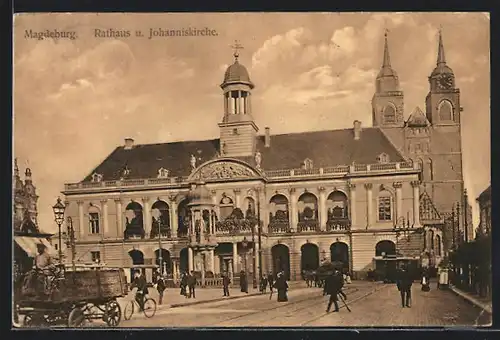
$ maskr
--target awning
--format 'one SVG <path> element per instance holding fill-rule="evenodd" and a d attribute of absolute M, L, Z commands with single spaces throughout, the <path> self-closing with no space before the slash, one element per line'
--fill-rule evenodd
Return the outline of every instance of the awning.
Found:
<path fill-rule="evenodd" d="M 38 254 L 37 249 L 37 244 L 43 243 L 47 248 L 47 252 L 51 255 L 57 255 L 57 252 L 52 246 L 47 239 L 43 238 L 34 237 L 20 236 L 14 236 L 15 242 L 26 252 L 29 257 L 34 257 Z"/>

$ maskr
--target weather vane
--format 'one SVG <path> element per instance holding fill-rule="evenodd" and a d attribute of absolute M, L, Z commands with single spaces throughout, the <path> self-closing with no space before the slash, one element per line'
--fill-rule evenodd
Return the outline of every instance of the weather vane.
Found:
<path fill-rule="evenodd" d="M 244 48 L 239 42 L 238 40 L 235 40 L 235 44 L 230 46 L 234 49 L 234 56 L 236 61 L 238 60 L 239 54 L 239 50 Z"/>

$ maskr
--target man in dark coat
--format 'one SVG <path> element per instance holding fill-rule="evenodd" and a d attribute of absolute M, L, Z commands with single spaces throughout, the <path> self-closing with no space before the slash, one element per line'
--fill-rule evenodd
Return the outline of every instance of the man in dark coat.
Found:
<path fill-rule="evenodd" d="M 156 287 L 159 295 L 159 304 L 161 305 L 162 303 L 164 292 L 166 288 L 166 284 L 164 279 L 162 276 L 158 276 L 156 283 Z"/>
<path fill-rule="evenodd" d="M 187 279 L 187 283 L 189 288 L 189 297 L 196 298 L 195 293 L 195 289 L 197 282 L 197 280 L 195 276 L 194 275 L 194 270 L 193 272 L 192 270 Z"/>
<path fill-rule="evenodd" d="M 408 269 L 406 266 L 402 266 L 398 274 L 397 283 L 397 287 L 400 292 L 401 298 L 402 308 L 406 307 L 410 308 L 411 298 L 411 289 L 413 281 Z"/>
<path fill-rule="evenodd" d="M 283 272 L 279 272 L 276 282 L 274 283 L 274 287 L 276 287 L 278 294 L 277 301 L 280 302 L 284 302 L 288 301 L 287 293 L 288 287 L 285 276 Z"/>
<path fill-rule="evenodd" d="M 266 292 L 268 281 L 267 277 L 265 274 L 261 277 L 260 286 L 260 290 L 262 294 L 265 294 Z"/>
<path fill-rule="evenodd" d="M 271 294 L 273 292 L 274 282 L 274 277 L 272 273 L 269 273 L 268 278 L 268 282 Z"/>
<path fill-rule="evenodd" d="M 248 293 L 248 283 L 246 273 L 242 270 L 240 273 L 240 284 L 241 292 Z"/>
<path fill-rule="evenodd" d="M 187 285 L 187 281 L 188 277 L 187 273 L 183 272 L 181 275 L 180 288 L 180 295 L 182 295 L 186 297 L 187 299 L 188 295 L 186 289 Z"/>
<path fill-rule="evenodd" d="M 335 307 L 334 312 L 339 312 L 338 299 L 338 294 L 343 294 L 344 297 L 346 295 L 341 291 L 343 284 L 342 274 L 337 270 L 329 276 L 325 281 L 324 292 L 330 296 L 326 311 L 328 313 L 330 310 L 332 303 L 333 303 Z"/>
<path fill-rule="evenodd" d="M 149 293 L 147 285 L 147 281 L 143 274 L 139 271 L 136 271 L 134 280 L 131 285 L 132 289 L 136 287 L 137 289 L 135 296 L 135 300 L 136 300 L 140 307 L 140 311 L 144 310 L 144 306 L 145 296 Z"/>
<path fill-rule="evenodd" d="M 229 291 L 229 286 L 231 282 L 231 281 L 227 273 L 224 273 L 222 278 L 223 288 L 223 292 L 224 296 L 230 296 Z"/>

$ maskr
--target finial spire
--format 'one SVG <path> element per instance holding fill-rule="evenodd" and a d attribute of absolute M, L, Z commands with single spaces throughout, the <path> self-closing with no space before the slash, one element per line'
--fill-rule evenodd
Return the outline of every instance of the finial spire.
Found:
<path fill-rule="evenodd" d="M 385 39 L 384 50 L 383 63 L 382 67 L 384 68 L 388 67 L 389 68 L 391 67 L 389 51 L 388 44 L 388 34 L 389 30 L 387 29 L 385 29 L 385 33 L 384 35 Z"/>
<path fill-rule="evenodd" d="M 234 49 L 233 57 L 234 55 L 235 61 L 238 61 L 239 54 L 239 50 L 244 48 L 239 42 L 238 40 L 235 40 L 235 44 L 230 46 Z"/>
<path fill-rule="evenodd" d="M 442 26 L 440 26 L 439 31 L 439 43 L 438 47 L 437 66 L 446 64 L 444 49 L 442 37 Z"/>

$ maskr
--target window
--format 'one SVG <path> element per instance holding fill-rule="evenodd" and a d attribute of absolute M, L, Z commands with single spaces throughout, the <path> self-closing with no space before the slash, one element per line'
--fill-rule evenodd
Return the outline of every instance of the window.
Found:
<path fill-rule="evenodd" d="M 304 169 L 307 170 L 311 170 L 313 167 L 313 161 L 311 159 L 307 158 L 306 158 L 303 163 Z"/>
<path fill-rule="evenodd" d="M 380 154 L 377 158 L 377 162 L 380 163 L 388 163 L 390 160 L 389 155 L 385 153 Z"/>
<path fill-rule="evenodd" d="M 96 263 L 100 263 L 100 252 L 98 251 L 92 251 L 91 254 L 91 258 L 92 262 Z"/>
<path fill-rule="evenodd" d="M 157 178 L 168 178 L 169 172 L 169 170 L 165 169 L 163 167 L 159 169 L 158 172 Z"/>
<path fill-rule="evenodd" d="M 385 107 L 384 112 L 384 123 L 395 123 L 396 117 L 396 113 L 394 107 L 391 105 L 389 105 Z"/>
<path fill-rule="evenodd" d="M 220 217 L 222 221 L 231 215 L 234 209 L 234 204 L 232 199 L 224 195 L 221 201 L 219 206 L 220 208 Z"/>
<path fill-rule="evenodd" d="M 441 121 L 451 121 L 454 119 L 453 114 L 453 107 L 451 103 L 447 100 L 443 100 L 439 105 L 439 117 Z"/>
<path fill-rule="evenodd" d="M 99 214 L 94 212 L 95 213 L 89 213 L 90 231 L 91 234 L 98 234 L 99 232 Z"/>
<path fill-rule="evenodd" d="M 92 177 L 91 181 L 94 182 L 101 182 L 103 178 L 103 175 L 102 174 L 94 173 L 93 175 L 92 173 Z"/>
<path fill-rule="evenodd" d="M 378 202 L 378 220 L 381 221 L 391 221 L 392 219 L 392 199 L 390 195 L 387 191 L 382 191 L 379 197 Z"/>

